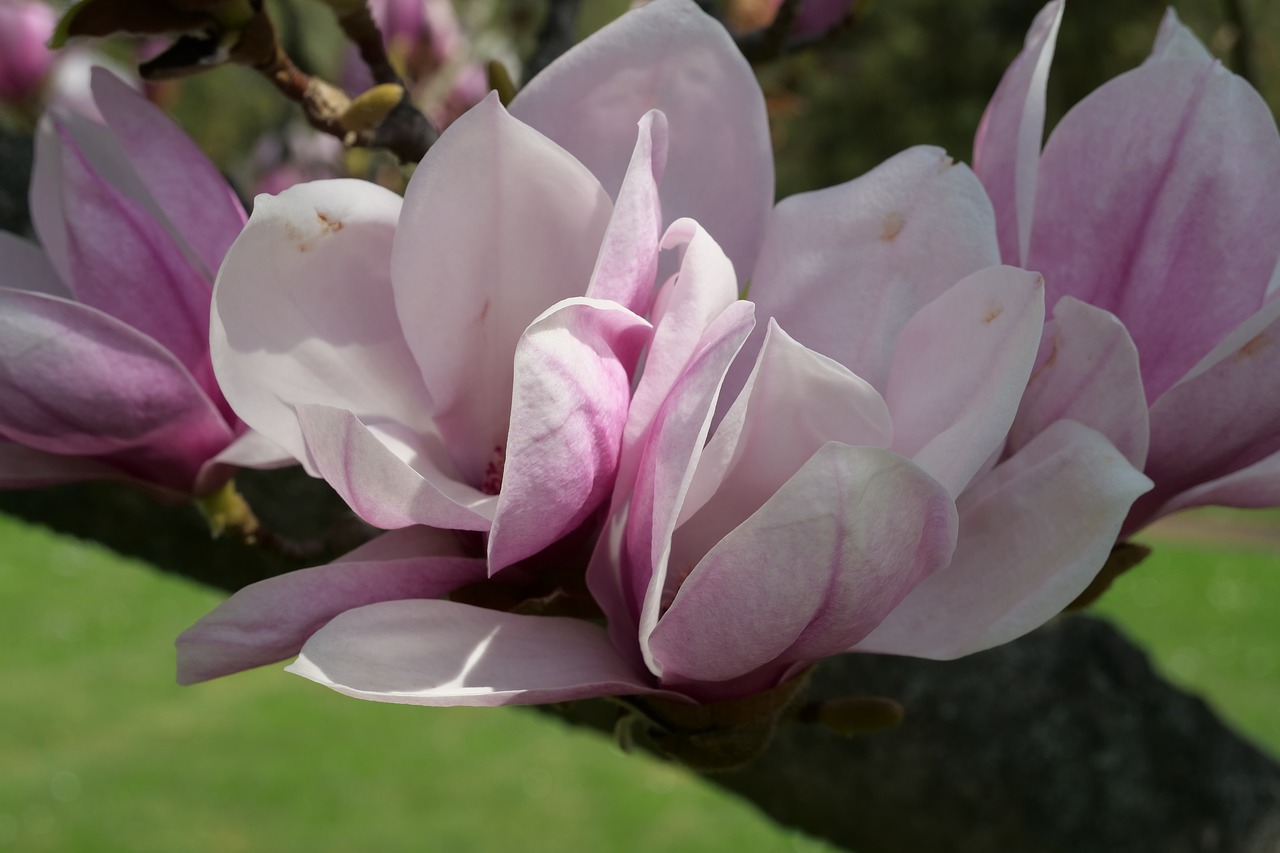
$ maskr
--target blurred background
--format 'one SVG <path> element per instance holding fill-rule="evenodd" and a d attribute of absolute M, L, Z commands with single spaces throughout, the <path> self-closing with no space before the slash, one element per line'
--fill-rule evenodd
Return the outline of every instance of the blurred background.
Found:
<path fill-rule="evenodd" d="M 764 820 L 750 806 L 649 758 L 625 755 L 598 735 L 519 709 L 425 709 L 364 703 L 339 696 L 273 668 L 182 690 L 173 685 L 173 637 L 218 603 L 221 594 L 77 541 L 0 516 L 0 847 L 0 851 L 521 850 L 821 851 L 828 847 Z M 778 152 L 778 196 L 850 180 L 908 145 L 931 142 L 968 161 L 977 120 L 1040 4 L 1034 0 L 863 0 L 852 24 L 814 50 L 760 65 Z M 1177 684 L 1204 695 L 1228 722 L 1277 755 L 1280 746 L 1280 513 L 1207 510 L 1169 519 L 1138 538 L 1155 547 L 1154 557 L 1119 581 L 1095 608 L 1150 650 L 1158 669 Z M 247 69 L 230 67 L 151 90 L 212 156 L 246 199 L 298 179 L 350 172 L 396 185 L 405 175 L 384 156 L 342 151 L 309 133 L 294 108 Z M 1050 123 L 1101 82 L 1143 61 L 1165 7 L 1153 0 L 1112 4 L 1071 0 L 1051 78 Z M 1270 0 L 1188 0 L 1177 5 L 1179 16 L 1231 67 L 1248 75 L 1275 111 L 1280 105 L 1280 4 Z M 457 42 L 424 61 L 403 44 L 401 60 L 459 72 L 495 57 L 517 72 L 544 12 L 537 0 L 458 0 Z M 273 4 L 298 64 L 329 79 L 342 80 L 349 58 L 327 8 L 309 0 Z M 0 228 L 29 234 L 25 196 L 36 94 L 0 119 Z M 580 21 L 580 37 L 625 10 L 626 0 L 589 0 Z M 445 116 L 462 82 L 421 93 Z M 120 63 L 130 62 L 135 46 L 114 43 L 107 50 Z"/>

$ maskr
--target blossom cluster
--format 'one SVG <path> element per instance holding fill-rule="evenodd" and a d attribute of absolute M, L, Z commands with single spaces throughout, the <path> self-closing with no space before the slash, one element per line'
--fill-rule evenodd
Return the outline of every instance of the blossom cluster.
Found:
<path fill-rule="evenodd" d="M 191 683 L 296 656 L 290 670 L 355 697 L 426 705 L 543 703 L 606 695 L 650 696 L 678 703 L 727 703 L 787 685 L 823 657 L 855 650 L 948 660 L 1018 638 L 1059 613 L 1089 586 L 1118 542 L 1156 518 L 1191 505 L 1280 505 L 1279 347 L 1280 141 L 1272 115 L 1248 84 L 1221 67 L 1169 12 L 1147 63 L 1096 90 L 1064 117 L 1042 148 L 1046 83 L 1063 2 L 1045 7 L 982 118 L 972 171 L 935 147 L 913 147 L 849 183 L 775 202 L 765 99 L 728 33 L 689 0 L 654 0 L 589 37 L 532 80 L 507 108 L 492 94 L 455 120 L 418 167 L 403 197 L 367 181 L 312 181 L 257 200 L 247 221 L 217 174 L 149 105 L 104 76 L 95 85 L 106 126 L 51 119 L 42 133 L 33 207 L 44 252 L 7 238 L 0 316 L 0 485 L 18 485 L 109 473 L 188 493 L 210 489 L 226 463 L 267 464 L 283 453 L 328 482 L 362 520 L 387 532 L 335 562 L 265 580 L 239 591 L 178 639 L 179 680 Z"/>

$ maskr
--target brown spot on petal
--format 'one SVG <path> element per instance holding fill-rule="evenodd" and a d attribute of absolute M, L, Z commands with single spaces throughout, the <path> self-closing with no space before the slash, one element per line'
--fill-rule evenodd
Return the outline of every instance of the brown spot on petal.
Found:
<path fill-rule="evenodd" d="M 1028 384 L 1034 383 L 1040 376 L 1054 364 L 1058 356 L 1060 347 L 1062 340 L 1060 335 L 1056 334 L 1052 341 L 1050 353 L 1043 363 L 1036 368 L 1029 380 Z"/>
<path fill-rule="evenodd" d="M 880 238 L 882 241 L 889 242 L 893 241 L 900 233 L 905 225 L 905 215 L 899 212 L 895 211 L 890 213 L 885 217 Z"/>
<path fill-rule="evenodd" d="M 326 233 L 335 233 L 343 229 L 345 225 L 343 221 L 321 211 L 317 211 L 316 215 L 321 224 L 322 229 Z"/>
<path fill-rule="evenodd" d="M 1003 312 L 1003 306 L 993 301 L 988 307 L 986 312 L 982 318 L 982 324 L 989 324 L 995 321 Z"/>
<path fill-rule="evenodd" d="M 1238 350 L 1234 357 L 1234 361 L 1242 361 L 1257 355 L 1257 354 L 1270 345 L 1270 340 L 1265 332 L 1254 337 Z"/>

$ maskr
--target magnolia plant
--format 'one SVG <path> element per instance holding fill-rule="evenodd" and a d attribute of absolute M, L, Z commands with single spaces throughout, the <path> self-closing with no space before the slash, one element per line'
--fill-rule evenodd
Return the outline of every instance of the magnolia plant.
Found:
<path fill-rule="evenodd" d="M 1070 605 L 1099 573 L 1145 492 L 1146 400 L 1083 387 L 1116 375 L 1137 389 L 1134 349 L 1110 344 L 1125 328 L 1114 318 L 1077 347 L 1091 369 L 1049 355 L 1084 303 L 1060 302 L 1045 344 L 1045 303 L 1053 271 L 1010 253 L 997 181 L 989 149 L 1033 156 L 997 134 L 1008 97 L 1026 60 L 1017 60 L 986 121 L 979 177 L 935 148 L 910 149 L 855 182 L 786 200 L 771 210 L 762 98 L 749 69 L 719 26 L 682 0 L 659 0 L 629 14 L 562 56 L 505 110 L 492 97 L 461 119 L 424 158 L 403 200 L 359 182 L 315 183 L 260 203 L 221 269 L 214 299 L 214 367 L 234 409 L 332 485 L 368 523 L 396 530 L 337 563 L 272 579 L 242 590 L 179 639 L 180 679 L 191 682 L 301 653 L 292 670 L 355 697 L 422 704 L 536 703 L 623 694 L 670 735 L 685 704 L 727 708 L 726 728 L 745 724 L 738 703 L 758 695 L 769 719 L 816 660 L 851 650 L 952 658 L 1020 637 Z M 1195 162 L 1199 184 L 1228 187 L 1234 171 L 1207 156 Z M 1262 275 L 1257 310 L 1280 247 L 1254 242 Z M 1264 112 L 1257 141 L 1240 143 L 1264 155 L 1276 129 Z M 1202 79 L 1238 84 L 1206 59 L 1190 59 Z M 1093 394 L 1107 404 L 1107 418 L 1076 404 Z M 1163 58 L 1135 74 L 1169 73 L 1177 62 Z M 684 759 L 731 763 L 750 755 L 688 755 Z M 1167 22 L 1162 43 L 1191 37 Z M 1015 106 L 1043 111 L 1031 89 Z M 1109 147 L 1101 126 L 1081 135 Z M 1069 134 L 1086 102 L 1057 131 Z"/>
<path fill-rule="evenodd" d="M 1266 105 L 1168 13 L 1149 60 L 1076 104 L 1042 147 L 1047 78 L 1064 3 L 1054 0 L 1039 15 L 979 125 L 972 171 L 934 146 L 911 147 L 852 182 L 775 201 L 766 101 L 737 42 L 692 0 L 652 0 L 565 52 L 510 100 L 478 94 L 424 153 L 403 194 L 351 178 L 302 182 L 255 200 L 250 216 L 196 146 L 140 95 L 102 71 L 93 81 L 98 117 L 53 111 L 40 126 L 31 206 L 40 248 L 6 234 L 0 247 L 0 486 L 16 487 L 95 478 L 124 479 L 171 496 L 207 496 L 225 485 L 234 465 L 295 463 L 326 482 L 378 536 L 343 557 L 244 587 L 178 638 L 178 680 L 194 683 L 296 656 L 290 670 L 353 697 L 419 705 L 543 704 L 612 696 L 623 709 L 619 733 L 702 769 L 727 769 L 756 757 L 820 660 L 851 652 L 950 660 L 1020 638 L 1080 600 L 1137 529 L 1185 506 L 1280 506 L 1280 347 L 1280 137 Z M 381 122 L 408 106 L 391 61 L 431 46 L 436 64 L 462 53 L 426 15 L 437 3 L 331 3 L 367 64 L 369 92 L 392 86 L 386 110 L 362 96 L 311 119 L 351 145 L 377 143 Z M 148 31 L 198 30 L 209 53 L 249 63 L 268 12 L 247 2 L 151 3 Z M 811 1 L 780 10 L 801 38 L 829 29 L 853 4 Z M 108 31 L 137 8 L 92 0 L 69 25 Z M 897 715 L 856 701 L 822 719 L 851 730 Z"/>

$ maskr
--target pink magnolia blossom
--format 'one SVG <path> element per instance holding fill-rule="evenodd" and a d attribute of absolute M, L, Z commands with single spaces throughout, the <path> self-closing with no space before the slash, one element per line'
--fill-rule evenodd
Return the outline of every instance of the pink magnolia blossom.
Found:
<path fill-rule="evenodd" d="M 1085 588 L 1105 562 L 1129 507 L 1151 485 L 1100 432 L 1073 421 L 1061 421 L 1009 456 L 1003 450 L 1039 347 L 1044 310 L 1042 280 L 1035 274 L 1000 265 L 992 207 L 975 175 L 936 148 L 918 147 L 899 154 L 866 175 L 847 184 L 786 199 L 774 210 L 750 292 L 761 314 L 772 317 L 800 341 L 848 369 L 880 395 L 892 428 L 884 447 L 910 459 L 946 487 L 958 510 L 958 541 L 949 563 L 922 580 L 855 648 L 862 650 L 947 659 L 1012 640 L 1055 615 Z"/>
<path fill-rule="evenodd" d="M 1248 83 L 1220 66 L 1170 10 L 1161 25 L 1151 56 L 1142 66 L 1113 79 L 1076 105 L 1059 123 L 1041 152 L 1046 82 L 1064 4 L 1053 1 L 1041 12 L 988 107 L 975 143 L 975 168 L 994 201 L 1003 259 L 1044 273 L 1054 315 L 1037 368 L 1010 436 L 1015 451 L 1059 419 L 1073 419 L 1101 431 L 1155 482 L 1154 490 L 1136 505 L 1125 524 L 1126 534 L 1176 509 L 1211 503 L 1249 507 L 1280 505 L 1280 326 L 1280 301 L 1273 298 L 1280 274 L 1280 136 L 1267 106 Z"/>
<path fill-rule="evenodd" d="M 260 202 L 218 277 L 213 334 L 216 366 L 236 411 L 331 482 L 366 520 L 387 528 L 423 524 L 484 533 L 482 548 L 466 550 L 480 576 L 518 585 L 538 564 L 538 553 L 585 525 L 610 495 L 629 418 L 633 369 L 641 347 L 647 345 L 660 238 L 671 209 L 702 209 L 743 247 L 759 231 L 773 179 L 761 98 L 747 65 L 719 26 L 685 2 L 666 2 L 628 17 L 566 54 L 516 101 L 522 112 L 571 146 L 578 159 L 488 100 L 453 125 L 419 167 L 403 201 L 367 183 L 331 182 L 306 185 Z M 338 625 L 374 600 L 389 608 L 426 608 L 448 622 L 437 628 L 455 639 L 431 643 L 433 665 L 454 666 L 450 651 L 464 648 L 470 625 L 489 634 L 497 624 L 524 625 L 553 644 L 570 637 L 584 674 L 600 663 L 610 675 L 583 687 L 569 667 L 561 685 L 576 695 L 608 683 L 614 693 L 654 689 L 618 655 L 603 630 L 585 623 L 520 616 L 447 601 L 404 601 L 399 587 L 360 582 L 355 598 L 327 592 L 329 580 L 347 573 L 321 567 L 243 590 L 186 634 L 180 644 L 180 677 L 194 681 L 294 654 L 322 623 Z M 264 626 L 262 600 L 281 595 L 295 600 L 308 617 Z M 648 357 L 639 407 L 653 412 L 659 404 L 660 360 Z M 450 548 L 416 553 L 422 573 L 455 554 L 456 536 Z M 671 110 L 688 136 L 668 149 L 668 117 L 650 104 Z M 734 303 L 738 286 L 731 275 L 717 283 L 718 302 Z M 612 105 L 606 116 L 565 114 L 579 104 Z M 444 594 L 477 577 L 449 575 L 432 593 Z M 673 169 L 704 186 L 702 196 L 667 178 Z M 651 78 L 651 96 L 637 98 L 625 82 Z M 526 702 L 554 687 L 535 684 L 514 691 Z M 495 687 L 476 702 L 516 701 Z M 741 177 L 733 169 L 759 161 L 770 166 Z M 529 674 L 525 653 L 502 665 Z M 619 173 L 613 170 L 624 132 L 629 138 Z M 693 35 L 671 46 L 671 32 Z M 668 312 L 667 329 L 683 315 Z M 590 542 L 576 569 L 584 571 Z"/>
<path fill-rule="evenodd" d="M 717 57 L 726 37 L 683 1 L 657 2 L 624 18 L 553 65 L 521 109 L 567 140 L 576 159 L 488 101 L 456 123 L 418 169 L 403 203 L 376 188 L 343 182 L 299 187 L 259 206 L 219 276 L 213 325 L 217 371 L 239 413 L 328 479 L 368 521 L 397 529 L 337 564 L 284 575 L 242 590 L 179 638 L 179 678 L 188 683 L 300 654 L 290 670 L 357 698 L 427 705 L 536 703 L 615 694 L 654 694 L 684 702 L 728 700 L 774 686 L 827 655 L 857 648 L 947 658 L 1015 638 L 1061 610 L 1100 567 L 1130 504 L 1149 485 L 1097 431 L 1064 422 L 994 469 L 1039 345 L 1045 305 L 1038 275 L 999 266 L 991 207 L 974 176 L 932 149 L 913 149 L 856 183 L 792 199 L 759 216 L 750 172 L 725 183 L 723 165 L 752 162 L 756 141 L 731 138 L 723 150 L 675 135 L 706 120 L 751 128 L 760 94 Z M 496 610 L 442 598 L 465 586 L 521 583 L 568 534 L 586 529 L 595 542 L 587 582 L 609 624 Z M 810 351 L 772 322 L 749 374 L 729 381 L 741 391 L 711 432 L 725 374 L 754 327 L 754 305 L 736 299 L 742 274 L 711 228 L 686 216 L 670 222 L 672 208 L 704 210 L 754 271 L 752 288 L 829 354 Z M 680 252 L 674 276 L 650 299 L 660 247 Z M 488 532 L 482 551 L 462 539 L 411 524 Z M 629 121 L 632 153 L 618 174 L 614 152 Z M 655 82 L 639 100 L 621 82 L 629 78 Z M 555 393 L 541 391 L 550 374 L 577 379 Z M 686 62 L 731 85 L 703 86 Z M 603 57 L 619 55 L 626 73 L 609 74 Z M 545 325 L 572 308 L 584 322 Z M 646 349 L 638 382 L 631 371 L 640 345 Z M 572 283 L 587 282 L 588 299 L 573 297 Z M 668 181 L 677 161 L 687 182 Z M 593 424 L 584 441 L 578 412 Z M 663 110 L 636 113 L 646 99 Z"/>
<path fill-rule="evenodd" d="M 10 234 L 0 236 L 0 486 L 17 487 L 85 479 L 125 479 L 185 494 L 204 494 L 222 485 L 234 464 L 266 463 L 279 456 L 232 413 L 214 379 L 208 350 L 208 318 L 213 273 L 245 218 L 232 190 L 198 149 L 155 107 L 105 71 L 97 71 L 92 85 L 105 126 L 71 112 L 47 118 L 39 133 L 31 195 L 31 214 L 44 251 Z"/>
<path fill-rule="evenodd" d="M 54 53 L 45 46 L 52 35 L 56 21 L 56 14 L 51 6 L 37 0 L 0 0 L 0 102 L 21 103 L 31 99 L 43 83 L 54 62 Z"/>

